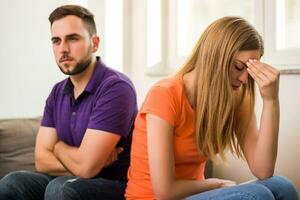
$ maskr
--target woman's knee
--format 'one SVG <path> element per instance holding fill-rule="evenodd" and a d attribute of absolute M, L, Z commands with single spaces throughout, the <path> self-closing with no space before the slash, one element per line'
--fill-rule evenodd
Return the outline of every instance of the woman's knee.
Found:
<path fill-rule="evenodd" d="M 262 200 L 275 200 L 275 199 L 271 191 L 266 187 L 262 185 L 257 184 L 249 183 L 250 184 L 240 185 L 240 189 L 239 189 L 241 196 L 243 195 L 245 199 Z"/>
<path fill-rule="evenodd" d="M 259 184 L 249 183 L 247 184 L 242 184 L 231 187 L 218 189 L 209 191 L 202 193 L 196 194 L 186 199 L 188 200 L 213 199 L 232 200 L 275 200 L 274 197 L 270 191 L 264 186 Z"/>
<path fill-rule="evenodd" d="M 283 176 L 274 176 L 270 178 L 265 180 L 259 181 L 260 182 L 271 190 L 275 197 L 280 198 L 287 198 L 292 200 L 294 199 L 298 199 L 298 195 L 296 190 L 292 182 L 287 178 Z"/>
<path fill-rule="evenodd" d="M 293 184 L 287 177 L 281 176 L 274 176 L 270 178 L 270 181 L 277 185 L 280 185 L 282 189 L 283 188 L 291 189 L 293 188 L 294 190 L 294 186 Z"/>

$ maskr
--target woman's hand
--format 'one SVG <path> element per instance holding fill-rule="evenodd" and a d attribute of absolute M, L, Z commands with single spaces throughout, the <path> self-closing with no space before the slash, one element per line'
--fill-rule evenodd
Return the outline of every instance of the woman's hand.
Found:
<path fill-rule="evenodd" d="M 236 185 L 236 182 L 229 180 L 214 178 L 207 178 L 209 179 L 205 179 L 204 182 L 208 183 L 206 184 L 210 184 L 212 185 L 212 189 L 222 188 L 234 186 Z"/>
<path fill-rule="evenodd" d="M 265 101 L 274 100 L 278 100 L 279 85 L 279 81 L 280 73 L 278 70 L 271 66 L 256 60 L 248 59 L 250 60 L 246 63 L 248 67 L 247 70 L 248 72 L 258 85 L 262 98 Z"/>

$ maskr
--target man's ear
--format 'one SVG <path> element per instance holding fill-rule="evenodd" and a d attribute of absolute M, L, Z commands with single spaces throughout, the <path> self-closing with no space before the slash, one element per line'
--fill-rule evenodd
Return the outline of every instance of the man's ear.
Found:
<path fill-rule="evenodd" d="M 92 52 L 95 53 L 98 49 L 100 44 L 100 40 L 99 36 L 94 35 L 94 37 L 93 35 L 91 39 L 92 41 Z"/>

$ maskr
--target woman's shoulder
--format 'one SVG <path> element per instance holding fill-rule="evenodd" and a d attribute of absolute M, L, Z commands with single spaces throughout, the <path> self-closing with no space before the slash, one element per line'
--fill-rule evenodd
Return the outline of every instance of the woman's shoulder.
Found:
<path fill-rule="evenodd" d="M 163 88 L 172 92 L 175 92 L 182 89 L 182 76 L 180 75 L 173 75 L 175 76 L 168 77 L 161 80 L 156 83 L 152 88 L 156 88 L 159 87 Z"/>
<path fill-rule="evenodd" d="M 149 90 L 145 100 L 146 104 L 150 103 L 157 104 L 166 104 L 169 106 L 177 107 L 182 103 L 180 103 L 182 99 L 182 79 L 179 74 L 174 76 L 165 78 L 159 81 L 150 88 L 152 89 Z"/>

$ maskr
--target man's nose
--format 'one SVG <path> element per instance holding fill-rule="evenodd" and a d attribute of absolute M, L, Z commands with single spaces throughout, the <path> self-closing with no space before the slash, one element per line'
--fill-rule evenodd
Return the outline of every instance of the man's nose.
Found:
<path fill-rule="evenodd" d="M 61 53 L 64 53 L 69 52 L 69 44 L 65 41 L 61 41 L 60 45 L 60 49 L 59 49 Z"/>
<path fill-rule="evenodd" d="M 240 80 L 243 84 L 247 83 L 248 76 L 248 72 L 249 71 L 245 70 L 240 74 L 239 78 L 239 82 Z"/>

